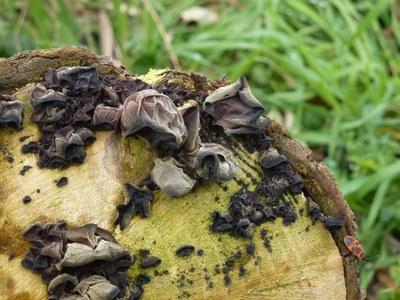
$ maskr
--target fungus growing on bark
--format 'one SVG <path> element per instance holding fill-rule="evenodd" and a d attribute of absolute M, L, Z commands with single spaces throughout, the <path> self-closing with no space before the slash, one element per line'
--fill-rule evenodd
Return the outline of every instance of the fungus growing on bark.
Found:
<path fill-rule="evenodd" d="M 92 131 L 87 128 L 84 127 L 77 130 L 76 133 L 82 140 L 85 146 L 91 145 L 96 139 L 95 135 Z"/>
<path fill-rule="evenodd" d="M 53 105 L 59 107 L 65 107 L 67 101 L 66 97 L 63 93 L 56 91 L 52 89 L 46 89 L 46 87 L 41 84 L 37 84 L 33 90 L 30 99 L 30 103 L 35 109 L 39 110 L 43 107 L 47 105 Z"/>
<path fill-rule="evenodd" d="M 134 135 L 140 136 L 145 139 L 152 148 L 156 148 L 177 149 L 181 147 L 187 136 L 186 128 L 182 117 L 170 98 L 154 90 L 148 89 L 136 93 L 128 97 L 124 103 L 121 119 L 121 129 L 125 138 Z"/>
<path fill-rule="evenodd" d="M 219 181 L 227 181 L 231 179 L 239 169 L 239 168 L 232 156 L 230 152 L 221 145 L 212 143 L 204 143 L 200 148 L 195 161 L 195 170 L 197 175 L 205 179 L 210 178 Z"/>
<path fill-rule="evenodd" d="M 63 67 L 56 70 L 52 70 L 46 73 L 44 77 L 46 83 L 46 87 L 51 89 L 58 90 L 62 90 L 62 88 L 67 87 L 69 91 L 75 94 L 88 95 L 93 94 L 99 92 L 101 88 L 101 84 L 99 74 L 95 67 Z"/>
<path fill-rule="evenodd" d="M 111 233 L 99 227 L 95 224 L 87 224 L 83 226 L 67 230 L 67 226 L 64 221 L 43 225 L 38 222 L 32 225 L 23 233 L 23 237 L 30 242 L 30 250 L 22 261 L 22 266 L 42 275 L 42 279 L 48 286 L 49 299 L 87 299 L 135 299 L 137 286 L 131 282 L 125 272 L 135 261 L 136 257 L 117 244 Z"/>
<path fill-rule="evenodd" d="M 155 165 L 151 172 L 151 177 L 155 184 L 161 188 L 166 194 L 172 197 L 180 197 L 190 192 L 195 185 L 196 181 L 186 174 L 183 170 L 184 166 L 172 157 L 165 158 L 154 158 Z"/>
<path fill-rule="evenodd" d="M 91 126 L 92 125 L 93 129 L 98 130 L 113 130 L 117 129 L 122 112 L 122 106 L 121 108 L 117 107 L 106 106 L 103 104 L 99 104 L 101 105 L 96 106 L 93 117 Z"/>
<path fill-rule="evenodd" d="M 6 95 L 0 94 L 0 125 L 8 126 L 18 130 L 22 129 L 22 125 L 24 116 L 24 111 L 22 103 L 14 97 L 10 95 Z"/>
<path fill-rule="evenodd" d="M 200 126 L 200 114 L 199 107 L 195 103 L 188 102 L 188 103 L 178 108 L 179 111 L 182 116 L 187 132 L 187 137 L 184 143 L 185 154 L 191 155 L 201 146 L 201 141 L 199 136 Z"/>
<path fill-rule="evenodd" d="M 86 152 L 84 148 L 84 143 L 79 135 L 75 133 L 73 127 L 66 127 L 57 131 L 51 145 L 48 149 L 43 150 L 45 154 L 47 159 L 43 157 L 43 161 L 39 161 L 39 166 L 49 166 L 47 165 L 55 166 L 63 168 L 69 165 L 76 165 L 81 164 L 84 160 L 86 156 Z"/>
<path fill-rule="evenodd" d="M 114 223 L 115 225 L 119 225 L 121 230 L 124 230 L 129 224 L 134 215 L 138 214 L 142 217 L 148 217 L 150 212 L 150 204 L 154 198 L 154 194 L 151 190 L 147 189 L 141 189 L 131 183 L 126 183 L 125 186 L 127 189 L 129 195 L 129 199 L 126 204 L 122 204 L 117 206 L 118 215 Z"/>
<path fill-rule="evenodd" d="M 246 134 L 259 132 L 264 128 L 267 123 L 267 118 L 260 115 L 264 114 L 264 108 L 260 102 L 255 98 L 251 92 L 247 81 L 245 77 L 241 76 L 235 83 L 227 86 L 221 87 L 216 90 L 207 97 L 204 102 L 204 111 L 211 115 L 215 120 L 215 124 L 223 127 L 225 132 L 227 135 L 236 134 Z"/>

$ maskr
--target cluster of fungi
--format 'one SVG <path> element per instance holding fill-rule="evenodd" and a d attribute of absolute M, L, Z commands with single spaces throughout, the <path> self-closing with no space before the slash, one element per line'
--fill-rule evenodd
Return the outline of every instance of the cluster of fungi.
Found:
<path fill-rule="evenodd" d="M 65 67 L 47 72 L 44 77 L 44 84 L 37 84 L 31 95 L 30 104 L 33 109 L 31 120 L 37 124 L 42 134 L 38 141 L 32 141 L 22 146 L 22 152 L 38 154 L 38 167 L 63 169 L 84 163 L 86 155 L 85 148 L 96 140 L 95 131 L 108 130 L 120 131 L 124 138 L 141 137 L 155 152 L 154 165 L 149 178 L 143 182 L 144 187 L 140 188 L 131 183 L 125 183 L 129 196 L 128 202 L 117 207 L 117 217 L 115 223 L 123 230 L 137 213 L 143 218 L 149 216 L 151 203 L 154 199 L 154 190 L 158 188 L 171 197 L 180 197 L 192 192 L 205 180 L 220 182 L 236 180 L 242 188 L 231 197 L 230 207 L 227 212 L 210 212 L 212 221 L 211 228 L 214 232 L 226 232 L 234 236 L 253 238 L 255 226 L 281 217 L 285 226 L 296 221 L 297 217 L 292 201 L 297 202 L 296 197 L 283 197 L 302 193 L 303 179 L 292 169 L 285 157 L 272 147 L 272 141 L 263 131 L 269 120 L 263 115 L 264 108 L 251 92 L 246 79 L 242 76 L 235 83 L 218 88 L 209 94 L 169 85 L 158 85 L 154 87 L 138 79 L 121 80 L 111 76 L 100 76 L 95 67 Z M 62 296 L 75 297 L 99 293 L 111 299 L 134 299 L 141 296 L 142 288 L 128 279 L 125 271 L 135 262 L 134 256 L 118 245 L 110 233 L 92 224 L 67 230 L 65 221 L 46 225 L 34 224 L 23 235 L 31 244 L 30 250 L 23 261 L 24 266 L 42 274 L 43 280 L 48 286 L 50 299 L 57 299 Z M 253 187 L 234 176 L 241 170 L 231 147 L 231 143 L 241 143 L 251 154 L 258 150 L 259 164 L 254 169 L 260 179 L 252 178 Z M 0 123 L 17 129 L 21 128 L 24 115 L 22 103 L 11 96 L 0 95 Z M 313 217 L 331 225 L 334 230 L 339 230 L 342 225 L 340 221 L 320 214 L 318 208 L 313 208 Z M 75 261 L 77 256 L 88 258 Z"/>

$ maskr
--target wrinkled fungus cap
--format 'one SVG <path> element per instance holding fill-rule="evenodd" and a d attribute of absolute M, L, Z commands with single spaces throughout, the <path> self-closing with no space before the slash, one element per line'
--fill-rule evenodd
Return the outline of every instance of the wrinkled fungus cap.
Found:
<path fill-rule="evenodd" d="M 187 153 L 191 153 L 199 148 L 201 144 L 201 141 L 199 136 L 200 124 L 200 113 L 199 108 L 196 103 L 189 102 L 184 105 L 178 108 L 179 111 L 184 121 L 185 126 L 187 130 L 187 138 L 184 144 L 184 147 Z"/>
<path fill-rule="evenodd" d="M 159 147 L 163 148 L 176 149 L 180 148 L 187 136 L 187 131 L 182 116 L 177 109 L 170 98 L 154 90 L 148 89 L 136 93 L 128 97 L 124 103 L 121 119 L 121 129 L 125 138 L 133 135 L 137 135 L 145 139 L 149 143 L 150 147 L 155 148 Z"/>
<path fill-rule="evenodd" d="M 46 105 L 50 104 L 56 106 L 61 107 L 65 107 L 66 103 L 66 98 L 64 94 L 60 92 L 50 89 L 46 89 L 46 87 L 41 84 L 37 84 L 32 92 L 30 99 L 30 103 L 34 108 L 39 109 Z"/>
<path fill-rule="evenodd" d="M 263 168 L 271 170 L 276 168 L 280 165 L 285 166 L 287 166 L 287 160 L 285 156 L 279 154 L 276 149 L 275 149 L 271 147 L 267 150 L 261 152 L 259 157 L 260 163 Z"/>
<path fill-rule="evenodd" d="M 8 95 L 0 95 L 0 124 L 14 128 L 20 130 L 22 126 L 24 116 L 23 105 L 22 103 L 12 96 Z"/>
<path fill-rule="evenodd" d="M 220 181 L 228 181 L 235 175 L 239 168 L 232 156 L 230 152 L 221 145 L 213 143 L 205 143 L 200 148 L 197 157 L 196 156 L 195 169 L 196 173 L 201 177 L 205 179 L 211 178 Z"/>
<path fill-rule="evenodd" d="M 56 70 L 52 70 L 46 73 L 44 77 L 46 82 L 46 87 L 51 89 L 60 90 L 64 87 L 68 87 L 69 91 L 75 94 L 80 94 L 84 95 L 91 94 L 99 92 L 101 88 L 101 84 L 98 71 L 95 67 L 63 67 Z"/>
<path fill-rule="evenodd" d="M 119 108 L 115 107 L 106 106 L 102 104 L 101 104 L 97 106 L 96 106 L 93 117 L 92 123 L 92 127 L 98 130 L 115 130 L 118 126 L 119 122 L 122 112 L 122 107 Z"/>
<path fill-rule="evenodd" d="M 252 94 L 245 76 L 241 76 L 234 84 L 219 88 L 209 95 L 204 102 L 204 111 L 210 114 L 215 120 L 215 124 L 216 124 L 224 128 L 226 134 L 244 134 L 256 132 L 264 128 L 267 123 L 267 118 L 260 115 L 264 114 L 264 108 L 260 102 Z"/>
<path fill-rule="evenodd" d="M 151 172 L 151 176 L 153 181 L 168 195 L 172 197 L 180 197 L 190 192 L 195 185 L 196 181 L 186 174 L 183 170 L 183 166 L 178 161 L 171 157 L 165 158 L 154 158 L 155 165 Z"/>

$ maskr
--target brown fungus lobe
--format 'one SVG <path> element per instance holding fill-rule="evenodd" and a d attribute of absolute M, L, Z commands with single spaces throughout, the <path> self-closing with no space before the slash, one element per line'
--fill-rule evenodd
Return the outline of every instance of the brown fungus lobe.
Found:
<path fill-rule="evenodd" d="M 111 233 L 104 229 L 99 228 L 96 224 L 89 224 L 67 230 L 67 226 L 64 221 L 43 225 L 38 222 L 32 225 L 23 233 L 23 237 L 30 242 L 30 250 L 22 261 L 22 266 L 42 275 L 42 281 L 48 285 L 48 299 L 137 299 L 143 290 L 129 279 L 126 273 L 127 269 L 135 262 L 136 257 L 116 243 Z"/>
<path fill-rule="evenodd" d="M 215 124 L 223 127 L 227 135 L 234 134 L 243 134 L 256 133 L 262 130 L 267 125 L 267 118 L 260 115 L 264 114 L 264 107 L 254 96 L 251 92 L 247 81 L 245 77 L 241 76 L 235 83 L 227 86 L 221 87 L 216 90 L 207 97 L 204 102 L 204 111 L 212 116 L 215 120 Z"/>
<path fill-rule="evenodd" d="M 117 108 L 117 107 L 106 106 L 103 104 L 99 104 L 101 105 L 96 106 L 93 117 L 91 127 L 97 130 L 113 130 L 117 129 L 122 112 L 122 106 Z"/>
<path fill-rule="evenodd" d="M 154 158 L 155 165 L 151 172 L 151 177 L 155 184 L 161 188 L 166 194 L 172 197 L 180 197 L 187 194 L 192 190 L 196 183 L 196 181 L 185 173 L 183 169 L 184 166 L 172 157 L 168 157 L 164 158 Z"/>
<path fill-rule="evenodd" d="M 196 158 L 195 164 L 195 168 L 197 175 L 205 179 L 210 178 L 219 181 L 227 181 L 231 179 L 237 172 L 239 168 L 232 156 L 232 154 L 220 144 L 210 143 L 204 143 L 200 148 Z"/>
<path fill-rule="evenodd" d="M 134 135 L 140 136 L 145 139 L 152 148 L 159 147 L 169 149 L 177 149 L 181 147 L 187 136 L 186 128 L 182 117 L 170 98 L 154 90 L 148 89 L 136 93 L 128 97 L 124 103 L 121 119 L 121 129 L 125 138 Z"/>
<path fill-rule="evenodd" d="M 13 96 L 9 95 L 0 95 L 0 125 L 8 126 L 18 130 L 22 129 L 23 118 L 24 120 L 24 111 L 22 103 Z"/>

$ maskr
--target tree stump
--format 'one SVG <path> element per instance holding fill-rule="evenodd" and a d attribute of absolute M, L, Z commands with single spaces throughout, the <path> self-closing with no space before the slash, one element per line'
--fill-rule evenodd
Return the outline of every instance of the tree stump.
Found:
<path fill-rule="evenodd" d="M 291 226 L 283 226 L 280 219 L 257 226 L 252 242 L 256 248 L 253 255 L 245 253 L 250 240 L 212 232 L 210 228 L 212 212 L 216 210 L 228 211 L 230 197 L 241 188 L 240 180 L 254 186 L 249 176 L 259 180 L 257 153 L 249 153 L 238 143 L 232 144 L 233 153 L 241 168 L 235 179 L 222 184 L 206 180 L 193 192 L 179 198 L 171 198 L 158 189 L 148 218 L 135 217 L 123 232 L 114 226 L 117 205 L 123 203 L 126 196 L 124 183 L 129 181 L 139 186 L 152 169 L 154 153 L 142 139 L 123 139 L 120 133 L 112 131 L 96 132 L 96 142 L 87 148 L 87 156 L 84 164 L 63 170 L 39 169 L 36 155 L 21 153 L 21 136 L 36 140 L 41 136 L 36 124 L 30 121 L 31 108 L 29 98 L 35 83 L 41 82 L 46 71 L 64 66 L 95 66 L 102 75 L 110 74 L 122 78 L 134 78 L 119 62 L 107 57 L 100 57 L 83 47 L 67 47 L 55 49 L 22 52 L 8 59 L 0 59 L 0 94 L 11 93 L 24 103 L 25 115 L 23 130 L 15 131 L 4 127 L 0 127 L 0 227 L 1 231 L 0 252 L 0 299 L 46 299 L 47 291 L 39 276 L 21 267 L 21 261 L 29 246 L 21 234 L 28 225 L 38 221 L 44 223 L 64 220 L 75 226 L 93 222 L 113 232 L 120 244 L 136 254 L 141 249 L 151 249 L 151 253 L 163 259 L 161 265 L 146 272 L 153 278 L 145 287 L 143 299 L 175 299 L 189 296 L 195 299 L 362 299 L 363 295 L 359 288 L 356 260 L 345 248 L 342 241 L 344 235 L 354 235 L 357 228 L 353 214 L 340 192 L 334 179 L 324 164 L 311 161 L 310 150 L 291 138 L 288 132 L 271 119 L 265 131 L 273 140 L 273 146 L 286 157 L 292 168 L 302 176 L 309 195 L 320 207 L 324 213 L 338 218 L 345 223 L 335 240 L 321 222 L 313 223 L 307 212 L 307 201 L 305 195 L 285 196 L 288 201 L 292 201 L 298 211 L 305 211 Z M 209 93 L 220 86 L 228 84 L 226 80 L 211 82 L 201 75 L 171 70 L 154 70 L 141 78 L 154 86 L 169 83 L 183 86 L 187 89 Z M 184 258 L 175 256 L 176 249 L 186 243 L 205 253 Z M 235 257 L 235 264 L 224 273 L 218 271 L 230 257 Z M 263 229 L 267 230 L 271 252 L 267 250 L 260 235 Z M 68 177 L 68 184 L 60 188 L 53 182 L 63 176 Z M 128 272 L 133 278 L 142 271 L 136 262 Z M 33 166 L 23 177 L 18 174 L 25 165 Z M 22 199 L 27 195 L 32 198 L 32 202 L 24 206 Z M 16 258 L 9 260 L 9 253 L 16 253 Z M 12 163 L 6 160 L 10 155 L 15 159 Z M 247 271 L 239 275 L 241 267 Z"/>

